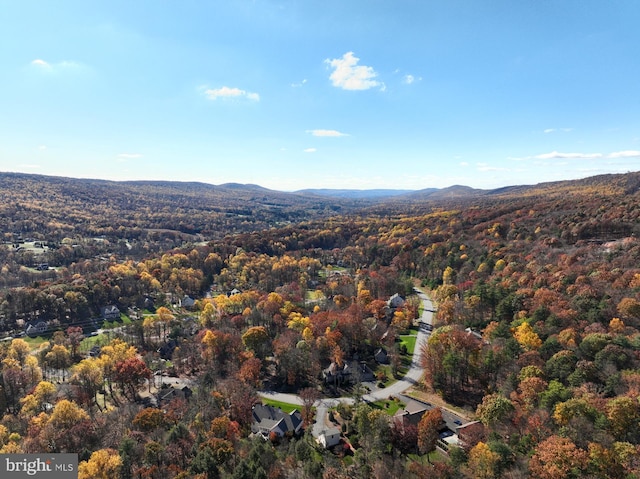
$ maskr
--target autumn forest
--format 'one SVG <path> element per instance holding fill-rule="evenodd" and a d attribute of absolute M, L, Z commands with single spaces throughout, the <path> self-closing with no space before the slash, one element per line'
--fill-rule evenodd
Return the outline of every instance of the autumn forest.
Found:
<path fill-rule="evenodd" d="M 154 182 L 114 182 L 0 173 L 0 362 L 0 453 L 78 452 L 81 478 L 272 478 L 344 479 L 349 478 L 640 478 L 640 172 L 486 191 L 461 188 L 357 199 L 278 192 L 251 185 Z M 429 334 L 419 353 L 424 374 L 408 391 L 377 402 L 365 401 L 367 392 L 389 388 L 410 370 L 417 335 Z M 276 408 L 295 429 L 258 430 L 256 405 Z M 335 444 L 319 441 L 313 430 L 328 403 L 325 426 L 336 430 Z M 417 292 L 427 293 L 434 307 L 428 334 L 419 321 L 425 310 Z M 413 422 L 402 420 L 397 411 L 410 411 L 409 400 L 430 406 Z M 266 390 L 298 398 L 295 404 L 269 399 Z"/>

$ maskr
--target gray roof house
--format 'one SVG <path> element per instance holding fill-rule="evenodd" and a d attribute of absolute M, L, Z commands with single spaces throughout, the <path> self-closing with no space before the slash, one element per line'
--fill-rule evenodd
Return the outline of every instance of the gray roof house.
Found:
<path fill-rule="evenodd" d="M 113 305 L 107 305 L 109 306 L 104 306 L 101 310 L 101 312 L 103 319 L 108 320 L 120 319 L 120 311 L 117 306 Z"/>
<path fill-rule="evenodd" d="M 402 308 L 405 304 L 405 300 L 397 293 L 392 296 L 391 296 L 387 302 L 388 306 L 392 309 Z"/>
<path fill-rule="evenodd" d="M 393 418 L 395 421 L 399 421 L 403 424 L 410 424 L 417 426 L 425 412 L 433 408 L 432 404 L 413 399 L 410 399 L 406 404 L 405 408 L 397 411 Z"/>
<path fill-rule="evenodd" d="M 36 337 L 42 335 L 48 331 L 48 324 L 44 321 L 34 321 L 27 324 L 25 330 L 25 334 L 30 337 Z"/>
<path fill-rule="evenodd" d="M 342 367 L 338 366 L 335 362 L 332 362 L 329 367 L 322 371 L 322 376 L 326 384 L 341 384 L 346 382 L 353 384 L 360 382 L 367 382 L 375 380 L 375 376 L 372 370 L 363 362 L 359 362 L 355 360 L 351 360 L 344 363 Z"/>
<path fill-rule="evenodd" d="M 194 299 L 187 295 L 186 295 L 181 299 L 180 304 L 181 306 L 187 309 L 193 309 L 195 306 L 196 302 Z"/>
<path fill-rule="evenodd" d="M 281 437 L 288 433 L 295 434 L 299 433 L 302 427 L 303 420 L 300 412 L 295 410 L 288 414 L 280 409 L 272 406 L 260 404 L 256 404 L 253 408 L 253 422 L 251 428 L 252 432 L 258 434 L 268 437 L 272 432 Z"/>

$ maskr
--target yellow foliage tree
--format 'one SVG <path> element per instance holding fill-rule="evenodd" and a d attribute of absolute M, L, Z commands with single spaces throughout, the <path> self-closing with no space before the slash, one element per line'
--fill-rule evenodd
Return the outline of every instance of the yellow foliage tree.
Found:
<path fill-rule="evenodd" d="M 65 399 L 63 399 L 56 404 L 50 418 L 49 422 L 57 427 L 61 429 L 68 429 L 75 425 L 80 421 L 89 419 L 89 415 L 81 408 L 73 402 Z"/>
<path fill-rule="evenodd" d="M 207 330 L 203 336 L 201 341 L 204 347 L 203 353 L 205 357 L 205 359 L 212 360 L 215 355 L 215 349 L 217 345 L 218 341 L 218 336 L 210 330 Z"/>
<path fill-rule="evenodd" d="M 14 359 L 18 362 L 21 367 L 25 365 L 26 360 L 29 355 L 31 349 L 28 343 L 24 339 L 16 338 L 18 339 L 13 339 L 9 348 L 7 356 Z"/>
<path fill-rule="evenodd" d="M 483 442 L 478 442 L 471 450 L 469 453 L 468 468 L 472 473 L 474 478 L 479 479 L 491 479 L 496 477 L 496 472 L 497 466 L 500 460 L 500 455 L 490 449 L 488 445 Z"/>
<path fill-rule="evenodd" d="M 528 351 L 540 349 L 542 342 L 529 323 L 525 321 L 516 328 L 514 332 L 514 337 L 523 348 Z"/>
<path fill-rule="evenodd" d="M 102 362 L 96 358 L 87 358 L 74 366 L 71 381 L 73 384 L 78 385 L 87 396 L 93 398 L 93 402 L 97 404 L 97 393 L 102 387 L 104 380 Z"/>
<path fill-rule="evenodd" d="M 392 324 L 400 330 L 403 331 L 407 330 L 411 325 L 410 321 L 407 317 L 403 311 L 395 311 L 393 315 Z"/>
<path fill-rule="evenodd" d="M 82 461 L 78 466 L 78 479 L 113 479 L 119 477 L 120 472 L 122 465 L 122 461 L 117 451 L 110 449 L 101 449 L 93 453 L 88 461 Z"/>
<path fill-rule="evenodd" d="M 307 325 L 302 332 L 302 336 L 305 341 L 312 341 L 314 337 L 313 332 Z"/>
<path fill-rule="evenodd" d="M 214 323 L 215 319 L 218 317 L 217 312 L 215 306 L 210 302 L 206 302 L 200 314 L 199 318 L 200 324 L 204 327 L 211 327 Z"/>
<path fill-rule="evenodd" d="M 310 324 L 310 318 L 303 316 L 298 312 L 294 311 L 289 314 L 289 319 L 286 325 L 291 329 L 301 332 Z"/>
<path fill-rule="evenodd" d="M 613 318 L 612 318 L 609 324 L 609 329 L 611 333 L 618 334 L 622 333 L 625 329 L 625 325 L 624 322 L 619 318 L 615 317 Z"/>

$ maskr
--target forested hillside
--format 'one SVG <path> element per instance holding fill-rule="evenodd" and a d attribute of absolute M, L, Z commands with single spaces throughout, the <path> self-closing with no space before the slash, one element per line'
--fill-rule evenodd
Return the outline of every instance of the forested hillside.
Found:
<path fill-rule="evenodd" d="M 229 233 L 267 228 L 279 224 L 311 218 L 357 205 L 354 201 L 331 200 L 279 192 L 252 185 L 225 184 L 217 186 L 208 184 L 150 181 L 121 182 L 77 179 L 12 173 L 0 173 L 1 227 L 5 234 L 14 233 L 32 236 L 37 235 L 52 241 L 60 241 L 66 236 L 105 236 L 112 238 L 145 239 L 149 230 L 189 235 L 201 235 L 208 239 L 217 238 Z"/>
<path fill-rule="evenodd" d="M 3 187 L 5 247 L 0 298 L 0 326 L 13 337 L 0 345 L 3 366 L 0 387 L 0 452 L 79 452 L 82 463 L 81 478 L 110 467 L 111 477 L 308 478 L 469 477 L 615 478 L 638 477 L 640 468 L 640 172 L 429 199 L 395 197 L 377 204 L 341 204 L 305 199 L 292 203 L 257 188 L 212 213 L 210 203 L 195 207 L 209 189 L 194 184 L 192 194 L 170 195 L 171 185 L 136 184 L 136 196 L 117 185 L 97 182 L 89 202 L 56 211 L 51 205 L 74 182 L 47 180 L 48 203 L 23 191 L 14 197 Z M 423 355 L 426 374 L 412 392 L 416 397 L 437 398 L 485 427 L 471 441 L 425 459 L 435 449 L 439 423 L 430 412 L 413 428 L 389 419 L 398 397 L 381 404 L 362 403 L 360 387 L 327 382 L 324 371 L 356 359 L 371 369 L 380 388 L 402 376 L 411 360 L 405 341 L 421 308 L 412 291 L 416 283 L 429 291 L 437 306 L 436 321 Z M 351 395 L 356 404 L 340 406 L 330 413 L 342 432 L 342 445 L 324 450 L 310 434 L 250 439 L 252 409 L 263 389 L 291 392 L 306 398 L 301 413 L 308 431 L 314 420 L 311 405 L 317 397 Z M 60 264 L 37 270 L 24 259 L 17 234 L 33 235 L 39 229 L 57 231 L 51 252 L 26 251 L 33 263 L 43 263 L 36 255 L 61 255 Z M 146 235 L 134 249 L 131 231 L 166 228 L 183 233 L 170 248 L 161 249 L 165 238 Z M 40 340 L 17 338 L 28 324 L 44 322 L 48 330 Z M 102 322 L 99 311 L 106 305 L 118 306 L 120 318 Z M 97 228 L 93 221 L 108 204 L 117 212 Z M 383 347 L 389 354 L 388 367 L 373 362 L 373 355 Z M 247 220 L 225 230 L 232 208 Z M 397 293 L 407 301 L 391 310 L 387 299 Z M 268 223 L 286 211 L 286 226 Z M 259 195 L 270 198 L 268 208 L 255 206 Z M 176 198 L 188 198 L 188 207 L 174 209 Z M 18 175 L 10 185 L 34 184 Z M 199 236 L 218 228 L 210 242 Z M 164 390 L 166 399 L 149 399 Z"/>

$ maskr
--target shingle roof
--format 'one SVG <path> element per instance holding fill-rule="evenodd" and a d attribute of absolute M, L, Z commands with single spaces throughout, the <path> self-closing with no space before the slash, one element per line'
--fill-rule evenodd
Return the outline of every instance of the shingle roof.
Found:
<path fill-rule="evenodd" d="M 302 418 L 300 412 L 296 410 L 289 414 L 286 413 L 278 408 L 268 405 L 257 404 L 253 408 L 253 420 L 260 425 L 261 428 L 274 429 L 277 425 L 284 432 L 295 432 L 300 426 L 302 422 Z"/>

